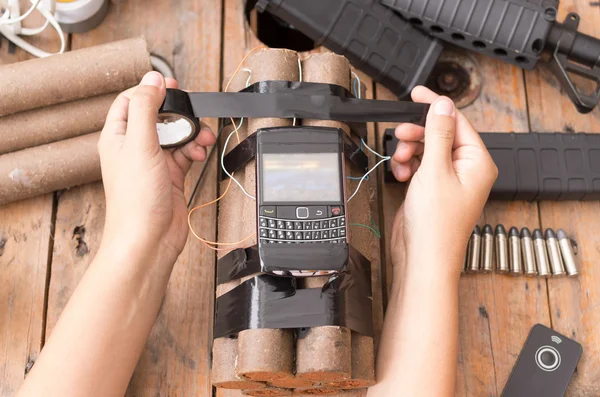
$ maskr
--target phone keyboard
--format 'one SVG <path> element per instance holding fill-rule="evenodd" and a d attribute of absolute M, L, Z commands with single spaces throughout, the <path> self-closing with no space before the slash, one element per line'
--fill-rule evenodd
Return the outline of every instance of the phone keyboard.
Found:
<path fill-rule="evenodd" d="M 346 230 L 345 215 L 325 219 L 313 220 L 299 220 L 281 219 L 259 216 L 259 235 L 261 243 L 322 243 L 326 242 L 333 243 L 346 243 Z"/>

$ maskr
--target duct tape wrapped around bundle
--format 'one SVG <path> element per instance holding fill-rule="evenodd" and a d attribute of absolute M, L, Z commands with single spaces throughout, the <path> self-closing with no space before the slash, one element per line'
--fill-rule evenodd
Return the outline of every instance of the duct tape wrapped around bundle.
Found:
<path fill-rule="evenodd" d="M 263 274 L 250 278 L 217 299 L 215 305 L 215 313 L 214 338 L 229 336 L 248 329 L 303 329 L 330 325 L 346 327 L 362 335 L 373 336 L 370 273 L 370 262 L 359 252 L 351 247 L 348 272 L 327 276 L 323 286 L 313 287 L 310 280 L 319 279 L 323 277 L 309 277 L 303 280 L 307 288 L 300 290 L 297 278 Z"/>

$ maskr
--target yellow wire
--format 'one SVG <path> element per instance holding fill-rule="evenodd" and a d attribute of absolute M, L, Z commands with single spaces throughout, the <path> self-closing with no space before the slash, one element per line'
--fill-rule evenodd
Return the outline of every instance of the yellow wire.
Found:
<path fill-rule="evenodd" d="M 253 233 L 241 240 L 236 242 L 230 243 L 217 242 L 209 241 L 199 236 L 194 230 L 191 221 L 191 217 L 192 213 L 201 208 L 203 208 L 216 203 L 222 199 L 228 192 L 231 185 L 231 177 L 224 192 L 218 198 L 193 208 L 188 212 L 188 225 L 190 230 L 195 237 L 211 249 L 218 251 L 232 249 L 230 248 L 216 248 L 211 245 L 226 245 L 228 246 L 237 245 L 251 238 L 257 234 Z M 225 87 L 224 91 L 226 93 L 233 79 L 237 74 L 247 58 L 250 54 L 259 49 L 267 48 L 264 46 L 257 46 L 249 51 L 243 58 L 229 79 Z M 239 133 L 239 125 L 237 127 L 232 117 L 230 119 L 235 129 L 235 132 L 238 143 L 240 142 Z M 222 149 L 226 151 L 226 148 Z M 232 177 L 234 174 L 232 171 Z"/>

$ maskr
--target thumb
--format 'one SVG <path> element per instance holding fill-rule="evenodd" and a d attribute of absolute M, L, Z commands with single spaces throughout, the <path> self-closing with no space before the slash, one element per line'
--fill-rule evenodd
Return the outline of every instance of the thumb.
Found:
<path fill-rule="evenodd" d="M 149 147 L 159 146 L 156 124 L 158 111 L 165 98 L 166 92 L 166 84 L 163 76 L 157 72 L 148 72 L 142 79 L 138 87 L 136 87 L 129 104 L 128 117 L 128 123 L 126 135 L 126 139 L 130 140 Z"/>
<path fill-rule="evenodd" d="M 452 150 L 455 138 L 456 124 L 456 111 L 453 103 L 448 97 L 438 97 L 432 104 L 428 113 L 425 126 L 424 141 L 425 142 L 422 163 L 424 167 L 434 166 L 435 167 L 452 167 Z"/>

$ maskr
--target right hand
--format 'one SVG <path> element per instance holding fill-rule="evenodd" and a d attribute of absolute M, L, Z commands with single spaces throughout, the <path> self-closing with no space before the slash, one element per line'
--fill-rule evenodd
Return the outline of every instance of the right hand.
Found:
<path fill-rule="evenodd" d="M 394 175 L 400 182 L 411 179 L 405 200 L 396 217 L 392 237 L 392 260 L 403 268 L 406 263 L 420 263 L 425 257 L 442 262 L 436 272 L 448 267 L 452 274 L 458 278 L 469 236 L 480 216 L 498 174 L 498 170 L 480 137 L 464 115 L 459 112 L 449 98 L 441 97 L 425 87 L 420 86 L 413 89 L 411 96 L 414 101 L 431 104 L 425 127 L 405 123 L 396 127 L 395 134 L 400 141 L 391 161 Z"/>

